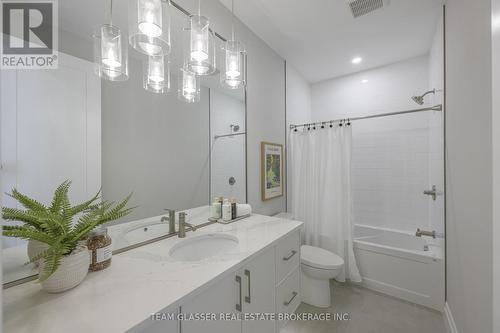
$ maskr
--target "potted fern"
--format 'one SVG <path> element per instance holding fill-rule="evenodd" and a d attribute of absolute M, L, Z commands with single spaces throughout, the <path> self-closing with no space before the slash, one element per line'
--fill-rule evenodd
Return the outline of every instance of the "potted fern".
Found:
<path fill-rule="evenodd" d="M 130 195 L 116 205 L 109 202 L 100 200 L 100 190 L 94 197 L 83 203 L 73 206 L 69 203 L 68 194 L 71 182 L 66 180 L 56 188 L 51 204 L 47 206 L 21 193 L 15 188 L 9 195 L 18 201 L 25 209 L 2 207 L 2 216 L 4 220 L 22 222 L 22 225 L 3 225 L 3 236 L 21 238 L 35 243 L 29 256 L 30 262 L 39 262 L 39 280 L 45 290 L 51 293 L 60 292 L 70 289 L 81 283 L 87 274 L 90 260 L 85 241 L 91 231 L 101 225 L 128 215 L 134 208 L 126 208 Z"/>

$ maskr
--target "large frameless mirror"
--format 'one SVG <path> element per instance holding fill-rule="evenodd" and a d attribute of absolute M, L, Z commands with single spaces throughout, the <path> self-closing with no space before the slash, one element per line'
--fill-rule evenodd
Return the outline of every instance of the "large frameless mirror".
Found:
<path fill-rule="evenodd" d="M 14 188 L 45 205 L 50 205 L 56 187 L 66 180 L 70 180 L 69 200 L 74 204 L 88 200 L 101 189 L 103 200 L 117 202 L 132 193 L 129 205 L 135 207 L 131 214 L 108 224 L 114 231 L 113 244 L 115 250 L 162 236 L 168 232 L 168 224 L 161 221 L 166 209 L 184 210 L 208 206 L 213 196 L 225 196 L 246 203 L 246 105 L 245 88 L 229 89 L 221 85 L 219 71 L 204 77 L 184 76 L 184 43 L 187 15 L 176 7 L 169 5 L 168 17 L 155 16 L 153 21 L 138 22 L 139 28 L 132 30 L 127 2 L 114 1 L 111 27 L 109 3 L 97 0 L 84 1 L 66 0 L 59 3 L 59 65 L 57 69 L 29 71 L 17 70 L 1 71 L 1 144 L 2 154 L 1 189 L 3 206 L 22 209 L 18 201 L 8 195 Z M 36 243 L 3 236 L 3 282 L 10 283 L 35 275 L 38 271 L 34 264 L 27 264 L 29 251 L 36 250 Z M 218 65 L 222 60 L 221 50 L 226 41 L 213 34 Z M 143 4 L 137 9 L 146 10 L 153 5 L 165 6 L 166 1 L 131 0 Z M 167 36 L 165 24 L 171 25 Z M 144 35 L 156 35 L 148 39 Z"/>

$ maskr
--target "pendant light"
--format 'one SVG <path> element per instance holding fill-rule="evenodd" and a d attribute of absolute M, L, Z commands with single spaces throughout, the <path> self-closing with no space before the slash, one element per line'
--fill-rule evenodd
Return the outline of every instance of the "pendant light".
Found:
<path fill-rule="evenodd" d="M 208 18 L 204 16 L 201 16 L 201 2 L 198 0 L 198 15 L 191 15 L 186 22 L 186 27 L 184 28 L 185 52 L 185 68 L 189 71 L 199 76 L 210 75 L 216 72 L 216 62 L 215 41 L 213 32 L 210 28 L 210 23 Z"/>
<path fill-rule="evenodd" d="M 129 0 L 129 44 L 136 50 L 147 55 L 167 55 L 171 52 L 170 29 L 170 0 Z"/>
<path fill-rule="evenodd" d="M 168 57 L 160 55 L 158 56 L 148 56 L 144 62 L 143 81 L 143 87 L 148 91 L 156 93 L 166 93 L 170 91 L 170 71 Z"/>
<path fill-rule="evenodd" d="M 246 51 L 244 45 L 240 42 L 235 40 L 234 24 L 233 22 L 231 40 L 226 41 L 222 47 L 224 59 L 222 66 L 220 77 L 222 85 L 230 89 L 238 89 L 244 87 L 246 84 Z M 234 0 L 232 0 L 232 13 L 234 17 Z"/>
<path fill-rule="evenodd" d="M 113 4 L 113 0 L 110 0 L 110 23 L 101 25 L 97 30 L 93 36 L 94 40 L 94 61 L 96 73 L 103 78 L 112 81 L 123 81 L 128 79 L 128 57 L 126 44 L 124 45 L 120 29 L 112 24 Z"/>
<path fill-rule="evenodd" d="M 183 68 L 179 69 L 178 84 L 178 97 L 179 99 L 188 103 L 194 103 L 200 101 L 200 84 L 199 80 L 195 74 Z"/>

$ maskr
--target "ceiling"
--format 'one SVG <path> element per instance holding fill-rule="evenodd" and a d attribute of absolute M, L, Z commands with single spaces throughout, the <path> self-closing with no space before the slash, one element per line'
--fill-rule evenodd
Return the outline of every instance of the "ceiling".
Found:
<path fill-rule="evenodd" d="M 388 64 L 428 53 L 442 8 L 442 0 L 390 0 L 388 6 L 355 19 L 352 15 L 347 0 L 234 0 L 235 15 L 280 55 L 296 68 L 308 81 L 312 83 Z M 351 61 L 355 57 L 362 57 L 363 61 L 355 66 Z M 220 0 L 227 8 L 231 9 L 231 0 Z"/>

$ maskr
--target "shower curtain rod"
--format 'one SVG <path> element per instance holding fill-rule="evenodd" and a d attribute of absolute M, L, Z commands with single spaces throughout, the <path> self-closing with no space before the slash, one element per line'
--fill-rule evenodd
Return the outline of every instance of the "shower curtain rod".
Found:
<path fill-rule="evenodd" d="M 383 117 L 396 115 L 413 113 L 417 112 L 428 111 L 442 111 L 442 104 L 439 104 L 432 107 L 423 108 L 410 110 L 400 111 L 387 113 L 356 117 L 332 120 L 319 122 L 299 124 L 297 125 L 294 124 L 290 125 L 290 129 L 294 129 L 298 127 L 302 127 L 319 125 L 343 121 L 350 121 L 367 119 Z"/>

